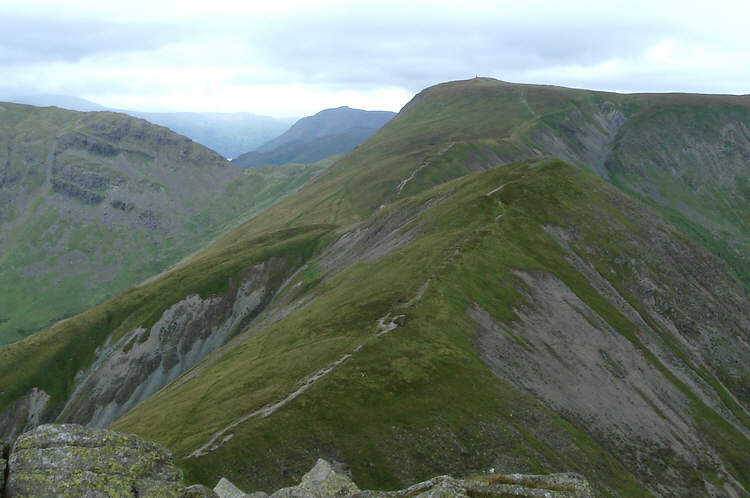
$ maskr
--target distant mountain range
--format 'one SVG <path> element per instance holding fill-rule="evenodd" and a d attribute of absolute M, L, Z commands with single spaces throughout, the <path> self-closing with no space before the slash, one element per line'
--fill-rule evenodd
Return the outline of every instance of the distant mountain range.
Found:
<path fill-rule="evenodd" d="M 396 113 L 385 111 L 368 111 L 344 107 L 323 110 L 316 114 L 299 120 L 283 134 L 261 145 L 257 150 L 246 153 L 233 160 L 233 164 L 242 168 L 291 163 L 312 163 L 335 154 L 349 152 L 365 141 L 394 117 Z"/>
<path fill-rule="evenodd" d="M 85 112 L 92 111 L 109 111 L 120 112 L 144 119 L 152 123 L 167 127 L 217 152 L 225 158 L 234 158 L 267 142 L 287 130 L 297 118 L 276 118 L 244 112 L 228 113 L 206 112 L 146 112 L 109 108 L 82 98 L 53 94 L 34 94 L 1 97 L 0 101 L 5 101 L 41 107 L 54 106 L 66 109 Z"/>
<path fill-rule="evenodd" d="M 164 129 L 124 115 L 0 107 L 0 216 L 0 299 L 13 292 L 14 301 L 0 305 L 6 328 L 18 317 L 35 317 L 50 296 L 90 295 L 65 285 L 97 262 L 99 271 L 75 282 L 132 277 L 150 254 L 161 256 L 225 218 L 237 224 L 172 268 L 103 303 L 22 340 L 0 347 L 0 439 L 8 440 L 42 422 L 77 423 L 139 435 L 170 448 L 188 480 L 211 485 L 224 476 L 239 487 L 269 492 L 295 484 L 319 457 L 341 462 L 364 489 L 399 489 L 433 474 L 474 475 L 491 468 L 496 479 L 506 473 L 585 473 L 595 496 L 750 496 L 750 95 L 622 94 L 472 78 L 425 88 L 365 143 L 315 172 L 300 164 L 239 171 L 212 152 Z M 216 207 L 222 218 L 200 215 L 207 198 L 245 204 L 258 172 L 271 176 L 293 169 L 315 175 L 311 181 L 282 185 L 288 195 L 251 218 Z M 342 132 L 319 123 L 309 127 L 316 140 Z M 411 493 L 455 492 L 411 487 Z M 577 496 L 559 485 L 554 496 Z M 244 189 L 230 190 L 243 177 Z"/>

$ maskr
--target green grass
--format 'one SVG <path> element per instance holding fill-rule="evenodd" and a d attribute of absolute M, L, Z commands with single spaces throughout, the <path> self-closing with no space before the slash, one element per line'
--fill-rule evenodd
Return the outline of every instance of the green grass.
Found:
<path fill-rule="evenodd" d="M 746 285 L 750 286 L 750 199 L 745 192 L 746 159 L 741 156 L 748 140 L 735 131 L 740 124 L 750 122 L 750 111 L 747 100 L 716 97 L 709 105 L 702 99 L 686 102 L 684 96 L 677 105 L 655 105 L 627 122 L 621 131 L 610 167 L 615 185 L 638 197 L 664 215 L 686 234 L 723 260 Z"/>
<path fill-rule="evenodd" d="M 352 462 L 356 480 L 365 487 L 393 488 L 443 472 L 469 473 L 503 460 L 508 470 L 534 472 L 576 470 L 588 475 L 602 494 L 633 495 L 646 493 L 633 475 L 632 462 L 624 466 L 612 444 L 586 433 L 583 421 L 561 419 L 527 395 L 491 375 L 474 352 L 470 320 L 463 311 L 476 302 L 501 321 L 514 321 L 514 309 L 525 301 L 511 270 L 548 271 L 557 274 L 578 296 L 648 357 L 650 362 L 693 401 L 697 420 L 713 420 L 712 444 L 726 458 L 735 476 L 745 480 L 735 452 L 750 443 L 687 389 L 640 340 L 638 331 L 566 261 L 562 250 L 542 228 L 543 224 L 581 223 L 595 205 L 603 217 L 631 231 L 640 229 L 608 200 L 614 191 L 592 176 L 553 160 L 539 165 L 520 164 L 454 180 L 387 209 L 450 196 L 418 219 L 425 234 L 409 246 L 369 265 L 359 264 L 307 290 L 317 297 L 312 304 L 245 341 L 202 370 L 201 375 L 162 391 L 115 424 L 116 429 L 140 433 L 166 444 L 183 457 L 230 422 L 293 391 L 300 380 L 364 343 L 362 350 L 306 393 L 267 419 L 251 419 L 233 431 L 234 439 L 215 452 L 198 459 L 182 459 L 190 477 L 210 485 L 222 474 L 250 489 L 261 484 L 267 490 L 293 482 L 318 454 Z M 381 338 L 372 337 L 376 320 L 409 300 L 437 267 L 423 300 L 408 315 L 403 326 Z M 502 221 L 496 221 L 497 201 L 482 194 L 511 181 L 519 181 L 500 195 L 505 209 Z M 672 485 L 688 481 L 695 469 L 684 465 L 678 477 L 663 475 Z M 607 231 L 591 227 L 589 235 L 602 242 L 613 236 Z M 457 246 L 462 252 L 445 265 Z M 488 448 L 494 440 L 503 450 Z M 316 275 L 314 264 L 308 273 Z"/>
<path fill-rule="evenodd" d="M 712 104 L 748 106 L 741 98 L 688 96 L 626 96 L 478 79 L 435 86 L 418 95 L 393 122 L 360 147 L 337 161 L 293 196 L 274 204 L 155 280 L 27 341 L 0 350 L 0 373 L 14 388 L 0 398 L 0 408 L 35 385 L 45 387 L 59 406 L 72 387 L 74 372 L 91 362 L 94 348 L 113 330 L 117 336 L 136 326 L 152 324 L 167 307 L 192 291 L 204 295 L 223 292 L 248 265 L 277 255 L 290 261 L 289 270 L 308 264 L 284 297 L 307 296 L 310 303 L 198 368 L 200 374 L 168 386 L 115 424 L 116 429 L 135 432 L 164 443 L 176 452 L 190 479 L 212 486 L 221 475 L 248 489 L 270 489 L 295 482 L 319 456 L 351 462 L 356 482 L 367 488 L 395 488 L 443 472 L 466 474 L 493 466 L 508 471 L 542 472 L 576 470 L 589 476 L 600 495 L 643 496 L 654 483 L 640 465 L 646 465 L 666 488 L 704 493 L 701 477 L 721 486 L 724 477 L 716 463 L 701 456 L 695 467 L 662 448 L 616 442 L 569 413 L 556 414 L 533 397 L 491 374 L 476 354 L 473 323 L 464 311 L 477 302 L 499 322 L 512 323 L 527 300 L 514 270 L 551 272 L 644 356 L 651 369 L 683 396 L 684 416 L 736 480 L 748 488 L 749 472 L 742 455 L 750 454 L 750 442 L 734 425 L 748 426 L 741 407 L 717 381 L 714 373 L 694 364 L 701 355 L 714 359 L 701 344 L 683 345 L 651 319 L 649 333 L 629 321 L 574 268 L 544 226 L 574 227 L 581 236 L 571 248 L 598 271 L 643 317 L 648 315 L 637 293 L 638 267 L 628 261 L 643 261 L 648 275 L 658 276 L 670 303 L 681 303 L 682 282 L 698 276 L 715 291 L 739 292 L 735 279 L 688 238 L 701 241 L 703 225 L 683 236 L 656 214 L 588 173 L 586 135 L 604 132 L 598 113 L 603 102 L 611 102 L 631 119 L 607 144 L 619 159 L 617 146 L 637 151 L 652 119 L 669 109 Z M 401 209 L 414 211 L 430 202 L 436 205 L 415 218 L 419 239 L 371 264 L 360 263 L 336 273 L 323 273 L 317 259 L 341 227 L 384 219 Z M 302 380 L 362 344 L 362 349 L 310 389 L 267 419 L 253 418 L 234 429 L 234 439 L 203 458 L 184 458 L 227 424 L 294 391 Z M 553 160 L 508 164 L 485 173 L 469 174 L 469 163 L 497 155 L 503 162 L 548 153 L 534 148 L 543 136 L 558 136 L 581 169 Z M 401 326 L 386 336 L 375 337 L 376 320 L 412 299 L 428 278 L 432 278 L 422 301 L 407 311 Z M 649 235 L 654 226 L 682 253 L 682 266 L 653 260 Z M 708 219 L 724 219 L 713 199 L 690 204 Z M 650 149 L 646 146 L 627 166 L 615 161 L 607 167 L 623 167 L 629 176 Z M 673 370 L 709 387 L 700 397 Z M 649 182 L 662 181 L 652 168 L 638 173 Z M 671 137 L 660 145 L 678 148 L 679 138 Z M 213 219 L 211 207 L 193 222 Z M 680 186 L 674 199 L 692 199 Z M 703 120 L 703 114 L 687 112 L 685 119 Z M 666 209 L 642 195 L 656 211 Z M 491 196 L 484 195 L 504 184 L 508 187 Z M 396 186 L 411 176 L 401 193 Z"/>
<path fill-rule="evenodd" d="M 221 161 L 215 154 L 162 128 L 119 115 L 107 113 L 86 114 L 63 110 L 6 104 L 0 114 L 0 144 L 6 169 L 0 193 L 0 248 L 0 345 L 17 341 L 87 309 L 170 267 L 192 252 L 249 219 L 285 195 L 298 189 L 333 161 L 232 173 L 232 165 Z M 116 157 L 98 154 L 81 145 L 62 150 L 71 136 L 110 146 L 121 153 Z M 89 203 L 58 193 L 45 186 L 48 160 L 55 162 L 51 175 L 53 185 L 66 185 L 88 199 Z M 145 208 L 158 220 L 156 228 L 141 225 L 137 219 Z M 19 201 L 26 195 L 33 196 L 27 207 Z M 216 185 L 226 185 L 223 189 L 212 192 Z M 16 209 L 5 209 L 3 200 Z"/>
<path fill-rule="evenodd" d="M 257 262 L 266 260 L 273 256 L 284 258 L 290 268 L 294 268 L 310 256 L 317 246 L 317 240 L 329 230 L 323 226 L 288 230 L 260 237 L 247 239 L 219 249 L 215 247 L 206 254 L 196 257 L 191 266 L 169 272 L 159 279 L 131 290 L 82 314 L 59 323 L 46 331 L 0 349 L 0 372 L 5 380 L 5 388 L 0 396 L 0 409 L 33 387 L 40 387 L 52 397 L 50 409 L 59 408 L 71 391 L 75 374 L 92 362 L 96 348 L 115 330 L 119 334 L 140 326 L 150 327 L 165 309 L 186 295 L 195 293 L 204 297 L 230 291 L 232 278 L 248 270 Z"/>
<path fill-rule="evenodd" d="M 273 422 L 250 420 L 224 449 L 197 461 L 184 460 L 192 476 L 209 483 L 222 474 L 239 483 L 266 482 L 266 490 L 283 483 L 272 469 L 275 456 L 289 462 L 296 453 L 303 460 L 295 470 L 299 472 L 312 457 L 309 448 L 320 443 L 355 465 L 355 478 L 366 487 L 393 487 L 449 469 L 472 472 L 491 462 L 487 455 L 513 459 L 513 467 L 536 471 L 565 468 L 590 472 L 593 464 L 608 488 L 640 489 L 631 474 L 593 440 L 525 395 L 492 376 L 477 357 L 468 331 L 472 327 L 463 311 L 473 299 L 508 317 L 514 316 L 510 307 L 520 297 L 512 286 L 489 285 L 477 276 L 495 273 L 498 279 L 508 281 L 510 274 L 497 274 L 497 262 L 511 254 L 518 259 L 518 248 L 492 244 L 493 236 L 476 231 L 488 223 L 483 198 L 477 206 L 475 184 L 470 187 L 458 184 L 444 187 L 458 190 L 451 202 L 425 220 L 427 234 L 406 249 L 369 265 L 358 265 L 317 285 L 314 303 L 231 350 L 194 380 L 167 389 L 116 424 L 117 429 L 142 433 L 163 442 L 183 456 L 228 422 L 291 392 L 298 381 L 364 342 L 363 350 L 293 404 L 272 416 Z M 374 323 L 397 304 L 410 300 L 429 275 L 425 269 L 440 267 L 458 243 L 468 254 L 433 278 L 433 284 L 414 313 L 410 312 L 404 327 L 381 339 L 373 339 Z M 475 446 L 464 450 L 465 456 L 431 452 L 429 446 L 442 447 L 455 437 L 472 439 Z M 539 416 L 538 427 L 512 423 L 513 412 L 521 416 L 527 411 Z M 566 442 L 566 450 L 549 446 L 543 434 L 555 433 Z M 394 426 L 414 435 L 420 441 L 397 441 Z M 431 199 L 445 193 L 439 188 L 428 195 Z M 510 446 L 488 441 L 500 437 Z M 252 478 L 241 469 L 254 468 Z M 483 458 L 478 448 L 489 445 Z M 480 189 L 492 188 L 488 181 Z"/>

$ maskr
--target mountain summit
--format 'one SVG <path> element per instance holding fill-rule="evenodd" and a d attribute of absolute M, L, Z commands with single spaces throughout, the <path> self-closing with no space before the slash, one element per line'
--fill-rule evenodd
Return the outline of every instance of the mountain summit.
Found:
<path fill-rule="evenodd" d="M 291 485 L 319 458 L 348 463 L 358 487 L 394 490 L 438 474 L 575 472 L 585 474 L 598 496 L 745 496 L 750 490 L 750 364 L 750 288 L 743 272 L 748 256 L 744 188 L 749 154 L 750 104 L 747 97 L 692 95 L 627 95 L 476 79 L 438 85 L 420 92 L 399 114 L 362 145 L 336 161 L 311 182 L 153 280 L 36 335 L 0 349 L 0 438 L 47 420 L 106 426 L 150 438 L 173 450 L 189 479 L 210 485 L 223 476 L 241 488 L 272 490 Z"/>
<path fill-rule="evenodd" d="M 392 119 L 395 113 L 384 111 L 366 111 L 344 107 L 322 110 L 317 114 L 300 119 L 288 130 L 277 138 L 263 144 L 255 151 L 249 152 L 236 158 L 232 163 L 242 168 L 261 166 L 266 164 L 277 165 L 292 162 L 311 163 L 336 154 L 348 152 L 366 140 L 386 123 Z"/>

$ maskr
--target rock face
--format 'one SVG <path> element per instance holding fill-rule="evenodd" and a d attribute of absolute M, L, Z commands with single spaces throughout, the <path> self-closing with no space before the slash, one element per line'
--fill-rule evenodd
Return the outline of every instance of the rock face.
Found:
<path fill-rule="evenodd" d="M 247 495 L 238 488 L 226 478 L 221 478 L 215 487 L 213 491 L 221 498 L 243 498 Z"/>
<path fill-rule="evenodd" d="M 30 390 L 27 394 L 19 398 L 7 408 L 0 413 L 0 437 L 12 441 L 21 433 L 34 428 L 45 421 L 45 409 L 50 398 L 48 394 L 44 391 L 35 387 Z"/>
<path fill-rule="evenodd" d="M 0 267 L 0 344 L 14 342 L 124 290 L 165 268 L 201 245 L 200 237 L 213 238 L 211 225 L 199 222 L 204 205 L 224 197 L 224 189 L 241 176 L 237 169 L 214 152 L 165 128 L 117 113 L 80 113 L 57 109 L 6 104 L 8 111 L 0 111 L 0 165 L 0 249 L 4 257 Z M 32 304 L 23 302 L 27 278 L 38 299 Z M 24 226 L 37 226 L 36 234 L 46 233 L 45 238 L 18 230 Z M 66 291 L 54 293 L 66 281 Z M 50 278 L 59 278 L 58 284 L 51 284 Z"/>
<path fill-rule="evenodd" d="M 271 495 L 271 498 L 304 497 L 314 498 L 335 497 L 343 497 L 350 496 L 360 491 L 359 489 L 346 474 L 337 470 L 328 462 L 322 459 L 318 459 L 315 465 L 308 473 L 304 475 L 299 485 L 294 487 L 280 489 Z"/>
<path fill-rule="evenodd" d="M 5 481 L 5 477 L 7 468 L 7 461 L 9 449 L 8 445 L 4 441 L 0 440 L 0 496 L 4 496 Z"/>
<path fill-rule="evenodd" d="M 189 295 L 166 310 L 150 329 L 138 328 L 129 331 L 116 343 L 97 352 L 98 358 L 87 371 L 81 374 L 81 380 L 56 421 L 102 428 L 106 427 L 167 384 L 173 381 L 223 344 L 233 331 L 240 328 L 261 310 L 275 290 L 271 283 L 280 280 L 287 268 L 286 262 L 280 258 L 271 258 L 252 267 L 236 292 L 202 298 L 197 294 Z"/>
<path fill-rule="evenodd" d="M 75 425 L 44 425 L 22 435 L 16 441 L 10 454 L 5 494 L 7 498 L 31 496 L 40 497 L 77 496 L 83 497 L 143 496 L 182 497 L 185 493 L 181 473 L 174 465 L 171 454 L 160 446 L 137 437 L 106 430 L 90 429 Z"/>
<path fill-rule="evenodd" d="M 583 476 L 573 473 L 564 473 L 544 475 L 504 474 L 488 474 L 469 479 L 458 479 L 448 476 L 439 476 L 398 491 L 361 491 L 348 475 L 325 460 L 319 458 L 314 467 L 305 475 L 297 486 L 281 489 L 270 495 L 270 498 L 365 498 L 410 497 L 431 498 L 480 496 L 489 498 L 516 496 L 520 497 L 569 498 L 593 498 L 594 494 L 588 482 Z M 214 489 L 220 498 L 261 498 L 268 495 L 261 493 L 246 494 L 223 477 Z"/>
<path fill-rule="evenodd" d="M 202 485 L 193 485 L 186 488 L 184 493 L 183 498 L 219 498 L 218 494 L 209 488 Z"/>

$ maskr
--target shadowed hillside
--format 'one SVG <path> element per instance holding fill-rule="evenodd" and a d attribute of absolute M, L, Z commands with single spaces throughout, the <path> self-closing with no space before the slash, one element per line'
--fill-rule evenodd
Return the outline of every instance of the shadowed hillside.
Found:
<path fill-rule="evenodd" d="M 309 164 L 334 155 L 351 151 L 366 140 L 393 117 L 395 113 L 384 111 L 367 111 L 341 107 L 333 109 L 327 109 L 298 121 L 282 135 L 260 146 L 257 150 L 245 153 L 233 160 L 233 164 L 241 168 L 297 163 Z"/>

